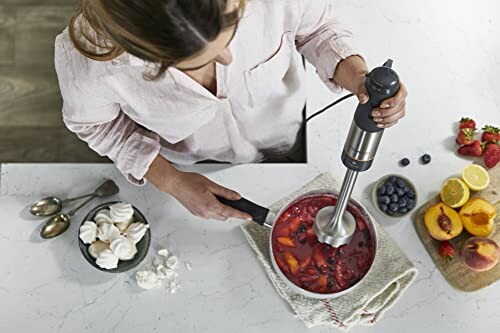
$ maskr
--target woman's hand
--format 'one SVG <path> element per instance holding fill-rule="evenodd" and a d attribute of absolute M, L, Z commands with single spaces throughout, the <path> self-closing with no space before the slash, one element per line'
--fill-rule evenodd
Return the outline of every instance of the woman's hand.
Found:
<path fill-rule="evenodd" d="M 213 182 L 200 174 L 184 172 L 178 170 L 164 158 L 159 154 L 151 165 L 146 175 L 147 179 L 162 191 L 170 194 L 175 198 L 194 215 L 204 218 L 224 221 L 230 218 L 247 219 L 251 219 L 250 215 L 225 205 L 218 201 L 214 196 L 217 195 L 230 200 L 237 200 L 242 197 L 236 192 L 221 186 Z"/>
<path fill-rule="evenodd" d="M 358 56 L 352 56 L 342 60 L 338 65 L 334 77 L 334 81 L 338 84 L 356 95 L 360 103 L 364 104 L 368 102 L 369 98 L 365 85 L 366 76 L 369 71 L 363 59 Z M 405 116 L 406 110 L 406 103 L 407 91 L 405 86 L 401 81 L 399 91 L 395 96 L 382 102 L 379 108 L 375 108 L 371 113 L 379 128 L 387 128 L 396 124 L 399 120 Z"/>
<path fill-rule="evenodd" d="M 238 193 L 215 183 L 202 175 L 195 173 L 177 171 L 177 174 L 170 184 L 171 188 L 167 191 L 174 197 L 195 216 L 201 217 L 207 219 L 212 219 L 225 221 L 229 218 L 234 218 L 246 220 L 252 217 L 248 214 L 240 211 L 223 204 L 216 199 L 215 194 L 229 200 L 238 200 L 242 197 Z"/>

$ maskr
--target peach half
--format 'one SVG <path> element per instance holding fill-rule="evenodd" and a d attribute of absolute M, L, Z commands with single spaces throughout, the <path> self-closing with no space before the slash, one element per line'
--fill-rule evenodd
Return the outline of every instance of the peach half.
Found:
<path fill-rule="evenodd" d="M 483 237 L 470 237 L 464 244 L 462 251 L 462 255 L 465 265 L 472 270 L 479 272 L 487 271 L 493 268 L 498 262 L 500 254 L 500 249 L 496 242 L 491 239 Z"/>
<path fill-rule="evenodd" d="M 460 210 L 460 214 L 463 224 L 465 228 L 471 235 L 476 236 L 484 237 L 490 235 L 493 229 L 494 224 L 494 220 L 496 216 L 496 211 L 494 207 L 487 201 L 482 199 L 476 198 L 478 199 L 472 199 L 463 206 Z"/>
<path fill-rule="evenodd" d="M 443 203 L 439 203 L 427 209 L 427 210 L 424 216 L 424 223 L 430 235 L 435 239 L 441 241 L 449 240 L 459 235 L 463 230 L 462 221 L 459 214 L 453 209 Z"/>

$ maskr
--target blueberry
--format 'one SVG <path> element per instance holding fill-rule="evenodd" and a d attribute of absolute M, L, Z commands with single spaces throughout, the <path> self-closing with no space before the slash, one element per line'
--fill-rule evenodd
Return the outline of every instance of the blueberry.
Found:
<path fill-rule="evenodd" d="M 386 193 L 387 195 L 391 195 L 395 192 L 395 188 L 390 184 L 388 184 L 386 188 Z"/>
<path fill-rule="evenodd" d="M 396 213 L 390 210 L 386 211 L 385 213 L 391 216 L 392 216 Z"/>
<path fill-rule="evenodd" d="M 393 194 L 392 196 L 391 194 L 390 200 L 391 198 L 391 202 L 396 203 L 399 201 L 399 196 L 397 194 Z"/>
<path fill-rule="evenodd" d="M 412 190 L 410 191 L 406 194 L 409 199 L 414 199 L 415 197 L 415 192 Z"/>
<path fill-rule="evenodd" d="M 390 178 L 389 176 L 388 182 L 393 184 L 396 183 L 396 182 L 398 178 L 395 176 L 391 176 Z"/>
<path fill-rule="evenodd" d="M 403 190 L 406 194 L 407 193 L 411 191 L 410 187 L 406 186 L 404 186 Z"/>
<path fill-rule="evenodd" d="M 407 206 L 406 207 L 410 210 L 414 208 L 415 206 L 415 201 L 411 199 L 409 199 L 407 203 Z"/>
<path fill-rule="evenodd" d="M 410 160 L 408 158 L 404 158 L 400 161 L 400 165 L 404 167 L 408 166 L 410 164 Z"/>
<path fill-rule="evenodd" d="M 429 154 L 425 154 L 421 156 L 421 162 L 424 164 L 429 164 L 431 161 L 431 156 Z"/>
<path fill-rule="evenodd" d="M 400 207 L 398 211 L 399 213 L 404 214 L 408 212 L 408 208 L 406 207 Z"/>
<path fill-rule="evenodd" d="M 396 182 L 396 186 L 401 189 L 403 189 L 404 188 L 406 184 L 404 180 L 400 178 L 398 178 Z"/>
<path fill-rule="evenodd" d="M 386 192 L 386 187 L 384 186 L 382 186 L 378 188 L 377 193 L 380 196 L 384 195 Z"/>
<path fill-rule="evenodd" d="M 397 212 L 399 208 L 399 207 L 397 203 L 391 203 L 389 206 L 389 210 L 393 212 Z"/>
<path fill-rule="evenodd" d="M 409 200 L 405 197 L 404 197 L 400 199 L 399 204 L 400 207 L 407 207 L 408 201 Z"/>
<path fill-rule="evenodd" d="M 402 188 L 398 188 L 396 191 L 397 195 L 400 197 L 404 196 L 405 194 L 404 190 Z"/>
<path fill-rule="evenodd" d="M 388 208 L 389 207 L 385 204 L 380 204 L 379 206 L 381 210 L 381 211 L 386 212 L 387 212 Z"/>
<path fill-rule="evenodd" d="M 386 195 L 387 196 L 383 196 L 383 203 L 387 205 L 391 203 L 391 199 L 390 197 Z"/>

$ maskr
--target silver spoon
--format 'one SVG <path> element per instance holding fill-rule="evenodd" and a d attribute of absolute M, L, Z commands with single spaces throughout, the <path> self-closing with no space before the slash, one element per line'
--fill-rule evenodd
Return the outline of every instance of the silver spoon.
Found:
<path fill-rule="evenodd" d="M 108 181 L 99 188 L 97 192 L 101 189 L 100 196 L 95 195 L 88 199 L 80 205 L 72 210 L 66 214 L 59 214 L 55 216 L 48 220 L 46 224 L 42 228 L 40 234 L 42 238 L 46 239 L 50 239 L 58 236 L 63 233 L 67 230 L 69 226 L 71 221 L 71 217 L 79 210 L 91 201 L 97 197 L 101 197 L 108 196 L 118 193 L 119 189 L 113 181 L 110 185 Z"/>
<path fill-rule="evenodd" d="M 92 193 L 69 199 L 63 200 L 57 197 L 48 197 L 34 203 L 30 208 L 30 213 L 35 216 L 43 217 L 47 216 L 51 216 L 60 212 L 65 204 L 78 200 L 92 196 L 95 197 L 99 197 L 111 195 L 118 193 L 119 190 L 117 186 L 112 180 L 108 180 L 100 186 L 97 190 Z"/>

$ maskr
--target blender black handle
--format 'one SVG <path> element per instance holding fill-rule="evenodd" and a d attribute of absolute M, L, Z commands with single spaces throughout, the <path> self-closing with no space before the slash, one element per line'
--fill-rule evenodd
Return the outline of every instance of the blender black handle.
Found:
<path fill-rule="evenodd" d="M 377 126 L 372 116 L 372 110 L 380 106 L 383 101 L 394 96 L 398 92 L 400 85 L 398 74 L 392 69 L 392 61 L 390 58 L 383 66 L 373 69 L 368 75 L 366 79 L 365 84 L 369 97 L 369 102 L 365 104 L 359 104 L 354 117 L 356 123 L 358 127 L 368 132 L 379 132 L 383 130 Z"/>
<path fill-rule="evenodd" d="M 229 200 L 225 198 L 215 195 L 216 198 L 223 204 L 243 212 L 250 214 L 252 217 L 253 221 L 261 225 L 265 224 L 267 216 L 269 215 L 269 209 L 265 208 L 242 197 L 241 199 L 237 200 Z"/>

